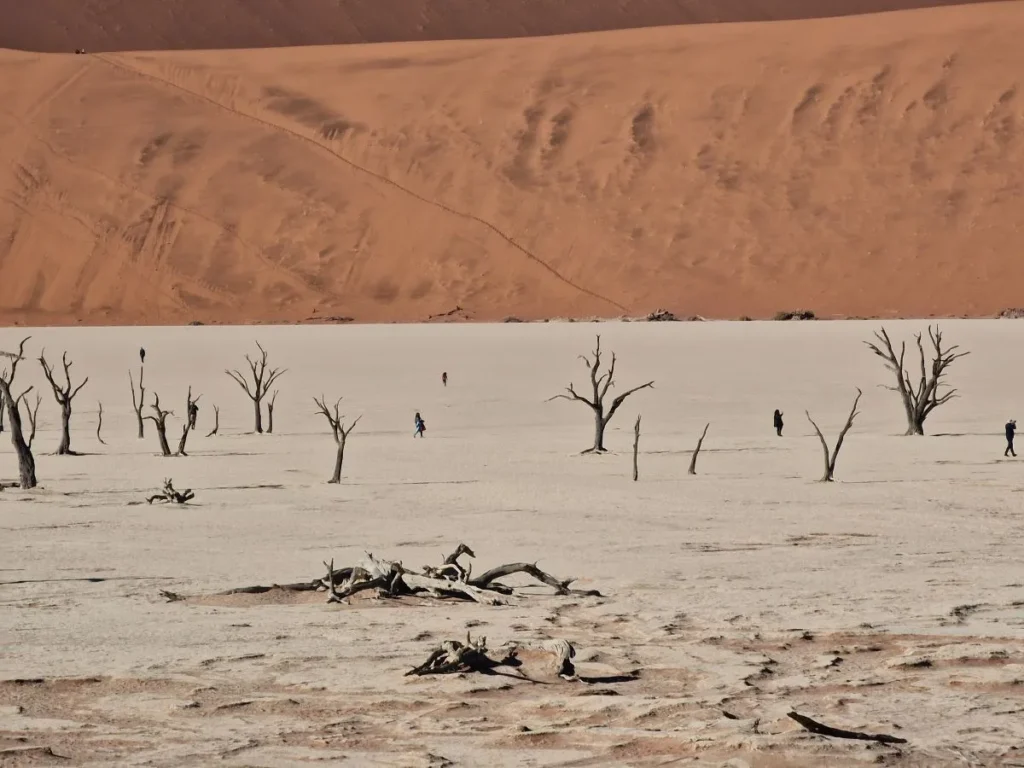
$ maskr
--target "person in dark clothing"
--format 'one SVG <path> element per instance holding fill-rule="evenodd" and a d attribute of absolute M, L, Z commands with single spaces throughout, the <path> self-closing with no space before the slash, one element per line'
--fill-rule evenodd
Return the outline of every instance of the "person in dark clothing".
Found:
<path fill-rule="evenodd" d="M 441 378 L 443 386 L 447 387 L 448 376 L 447 372 L 443 372 Z"/>
<path fill-rule="evenodd" d="M 140 347 L 139 353 L 140 357 L 140 361 L 144 364 L 146 352 L 145 349 Z"/>
<path fill-rule="evenodd" d="M 425 432 L 425 423 L 422 418 L 419 412 L 416 412 L 414 419 L 415 428 L 414 437 L 418 436 L 422 438 Z"/>
<path fill-rule="evenodd" d="M 773 424 L 778 436 L 782 436 L 783 424 L 782 412 L 780 410 L 776 409 L 773 416 Z"/>
<path fill-rule="evenodd" d="M 1016 421 L 1012 419 L 1005 425 L 1005 434 L 1007 442 L 1007 447 L 1004 452 L 1004 456 L 1011 456 L 1016 457 L 1013 444 L 1016 427 Z"/>

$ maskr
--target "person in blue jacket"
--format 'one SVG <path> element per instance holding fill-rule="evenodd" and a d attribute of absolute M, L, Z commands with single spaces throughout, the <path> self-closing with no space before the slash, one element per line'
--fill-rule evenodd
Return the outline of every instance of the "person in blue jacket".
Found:
<path fill-rule="evenodd" d="M 424 435 L 426 427 L 420 413 L 416 412 L 414 419 L 415 428 L 414 437 L 418 436 L 422 438 Z"/>

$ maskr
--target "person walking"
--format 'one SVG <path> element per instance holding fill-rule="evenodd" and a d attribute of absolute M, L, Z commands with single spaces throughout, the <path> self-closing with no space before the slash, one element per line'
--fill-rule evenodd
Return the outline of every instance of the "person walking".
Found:
<path fill-rule="evenodd" d="M 779 409 L 775 409 L 773 417 L 773 424 L 778 436 L 782 437 L 782 432 L 784 424 L 783 421 L 783 413 Z"/>
<path fill-rule="evenodd" d="M 414 419 L 415 428 L 414 437 L 419 437 L 423 438 L 426 429 L 425 424 L 419 412 L 416 412 Z"/>
<path fill-rule="evenodd" d="M 443 372 L 441 378 L 443 386 L 445 387 L 447 386 L 448 376 L 447 372 Z"/>
<path fill-rule="evenodd" d="M 1007 447 L 1004 453 L 1004 457 L 1009 456 L 1016 457 L 1013 444 L 1016 427 L 1016 421 L 1011 418 L 1005 426 L 1005 434 L 1007 442 Z"/>

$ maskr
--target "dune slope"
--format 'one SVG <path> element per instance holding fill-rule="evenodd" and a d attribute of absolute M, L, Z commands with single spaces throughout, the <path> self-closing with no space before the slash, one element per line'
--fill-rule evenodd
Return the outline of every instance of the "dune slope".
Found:
<path fill-rule="evenodd" d="M 215 0 L 36 0 L 8 3 L 0 30 L 0 48 L 61 52 L 83 48 L 91 52 L 138 50 L 246 48 L 428 40 L 523 37 L 697 23 L 777 20 L 851 15 L 911 8 L 968 4 L 977 0 L 789 0 L 499 0 L 301 0 Z"/>
<path fill-rule="evenodd" d="M 0 320 L 37 323 L 299 320 L 339 314 L 366 321 L 418 320 L 461 307 L 453 316 L 477 319 L 642 313 L 658 307 L 713 317 L 760 316 L 804 306 L 823 316 L 986 314 L 1023 302 L 1019 195 L 1023 181 L 1019 73 L 1024 71 L 1024 3 L 1001 4 L 827 20 L 653 29 L 527 40 L 417 43 L 254 51 L 64 56 L 6 52 L 0 60 Z"/>

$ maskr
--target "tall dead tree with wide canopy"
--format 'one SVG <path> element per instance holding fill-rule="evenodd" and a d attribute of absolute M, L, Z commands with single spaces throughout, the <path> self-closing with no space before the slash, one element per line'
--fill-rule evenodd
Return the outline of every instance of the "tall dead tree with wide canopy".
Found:
<path fill-rule="evenodd" d="M 20 487 L 24 489 L 36 488 L 37 483 L 34 458 L 30 446 L 24 438 L 19 405 L 20 400 L 30 391 L 31 387 L 15 397 L 10 389 L 15 379 L 18 363 L 24 359 L 24 347 L 30 337 L 27 337 L 20 342 L 17 353 L 0 352 L 0 356 L 6 357 L 12 362 L 0 372 L 0 407 L 5 408 L 12 445 L 18 458 Z"/>
<path fill-rule="evenodd" d="M 613 352 L 607 369 L 602 370 L 602 355 L 600 335 L 597 335 L 595 348 L 590 357 L 583 355 L 579 356 L 588 370 L 592 393 L 590 398 L 578 394 L 571 383 L 566 389 L 566 393 L 553 396 L 550 400 L 562 399 L 583 403 L 592 410 L 595 422 L 594 445 L 582 453 L 605 453 L 604 436 L 607 425 L 625 400 L 631 395 L 640 390 L 653 387 L 655 382 L 651 381 L 626 391 L 614 398 L 607 408 L 605 402 L 608 392 L 614 384 L 616 357 Z"/>
<path fill-rule="evenodd" d="M 346 429 L 343 423 L 339 410 L 341 398 L 337 399 L 331 411 L 326 404 L 325 398 L 322 396 L 318 399 L 314 397 L 314 401 L 318 408 L 318 413 L 322 414 L 329 422 L 337 447 L 336 458 L 333 475 L 328 482 L 332 484 L 340 483 L 342 469 L 347 438 L 361 418 L 361 416 L 357 417 Z"/>
<path fill-rule="evenodd" d="M 245 358 L 250 370 L 252 381 L 251 387 L 247 377 L 237 370 L 225 370 L 225 373 L 241 386 L 253 403 L 255 420 L 254 432 L 263 434 L 262 417 L 262 402 L 273 384 L 288 369 L 268 368 L 268 354 L 257 340 L 256 344 L 260 351 L 260 359 L 255 361 L 247 354 Z"/>
<path fill-rule="evenodd" d="M 924 423 L 931 412 L 955 397 L 957 390 L 949 389 L 940 393 L 946 371 L 956 360 L 969 354 L 969 352 L 958 352 L 959 346 L 944 347 L 942 334 L 938 327 L 928 326 L 928 333 L 932 347 L 930 365 L 927 360 L 921 333 L 914 334 L 919 354 L 919 374 L 916 386 L 905 364 L 906 342 L 902 343 L 898 356 L 884 327 L 874 334 L 878 343 L 864 342 L 872 352 L 884 360 L 885 366 L 895 375 L 896 385 L 885 387 L 899 393 L 904 407 L 907 421 L 906 435 L 924 435 Z"/>
<path fill-rule="evenodd" d="M 54 375 L 54 368 L 45 360 L 45 353 L 41 353 L 39 360 L 46 378 L 51 387 L 55 399 L 61 410 L 61 420 L 62 426 L 61 441 L 55 454 L 59 455 L 77 455 L 71 448 L 70 423 L 72 412 L 72 401 L 88 382 L 88 376 L 76 387 L 71 383 L 70 370 L 73 363 L 68 360 L 66 351 L 62 357 L 62 363 L 64 375 L 64 382 L 59 384 Z"/>

